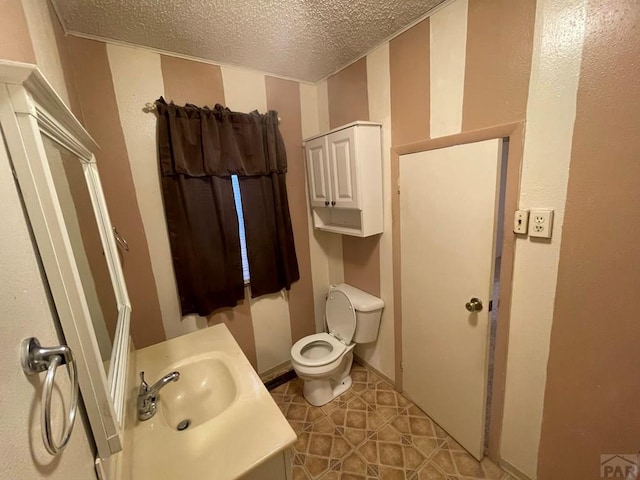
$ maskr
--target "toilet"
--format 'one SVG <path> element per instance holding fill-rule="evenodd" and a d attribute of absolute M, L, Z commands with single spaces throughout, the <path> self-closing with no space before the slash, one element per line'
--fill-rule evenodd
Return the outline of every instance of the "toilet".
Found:
<path fill-rule="evenodd" d="M 350 374 L 353 358 L 353 350 L 356 344 L 374 342 L 377 338 L 384 303 L 381 299 L 347 284 L 344 283 L 331 287 L 326 298 L 325 312 L 326 322 L 329 332 L 310 335 L 298 340 L 291 349 L 292 366 L 299 377 L 304 380 L 303 396 L 313 406 L 322 406 L 349 389 L 353 383 Z"/>

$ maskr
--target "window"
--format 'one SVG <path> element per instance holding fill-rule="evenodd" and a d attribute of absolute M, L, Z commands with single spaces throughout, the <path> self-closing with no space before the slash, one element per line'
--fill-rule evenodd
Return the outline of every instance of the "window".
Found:
<path fill-rule="evenodd" d="M 212 134 L 217 129 L 227 129 L 228 115 L 214 112 L 225 107 L 218 106 L 213 110 L 169 105 L 161 97 L 157 102 L 159 164 L 162 176 L 163 196 L 176 280 L 180 295 L 180 304 L 183 316 L 193 312 L 206 317 L 217 309 L 233 307 L 245 297 L 245 281 L 251 281 L 251 294 L 253 298 L 290 289 L 292 284 L 300 278 L 286 192 L 286 151 L 283 138 L 278 128 L 275 110 L 263 115 L 232 112 L 232 126 L 227 135 Z M 230 278 L 221 277 L 220 273 L 230 267 L 236 270 Z M 244 169 L 237 177 L 231 176 L 240 163 Z M 265 164 L 276 167 L 266 175 L 264 171 Z M 199 121 L 183 122 L 178 119 L 194 117 Z M 210 247 L 217 244 L 228 245 L 228 249 Z M 183 172 L 177 165 L 188 166 L 188 171 Z M 217 202 L 221 195 L 226 195 L 224 202 Z M 268 143 L 276 148 L 261 148 Z M 247 151 L 256 153 L 248 157 Z M 205 148 L 204 137 L 209 145 Z M 221 151 L 226 155 L 215 154 Z"/>
<path fill-rule="evenodd" d="M 241 245 L 241 255 L 243 271 L 243 279 L 246 285 L 250 282 L 250 276 L 247 253 L 244 220 L 241 196 L 239 183 L 237 175 L 232 175 L 231 177 L 236 211 L 238 219 L 240 243 Z"/>

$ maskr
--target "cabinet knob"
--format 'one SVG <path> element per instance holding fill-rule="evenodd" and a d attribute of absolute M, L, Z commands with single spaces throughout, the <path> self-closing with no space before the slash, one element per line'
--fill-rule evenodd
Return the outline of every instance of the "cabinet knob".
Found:
<path fill-rule="evenodd" d="M 331 201 L 331 205 L 334 206 L 336 205 L 336 202 L 335 201 Z"/>
<path fill-rule="evenodd" d="M 331 203 L 328 201 L 323 202 L 325 203 L 325 206 L 327 206 Z"/>

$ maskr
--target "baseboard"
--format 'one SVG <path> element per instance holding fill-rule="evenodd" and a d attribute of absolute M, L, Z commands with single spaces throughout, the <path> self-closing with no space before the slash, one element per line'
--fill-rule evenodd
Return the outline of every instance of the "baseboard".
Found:
<path fill-rule="evenodd" d="M 285 383 L 289 382 L 291 380 L 295 379 L 297 376 L 294 370 L 290 370 L 268 381 L 264 382 L 265 387 L 270 391 Z"/>
<path fill-rule="evenodd" d="M 395 382 L 360 357 L 356 355 L 354 355 L 354 361 L 360 365 L 374 372 L 375 374 L 383 379 L 395 387 Z"/>
<path fill-rule="evenodd" d="M 270 369 L 259 375 L 267 390 L 271 390 L 297 377 L 289 360 Z"/>
<path fill-rule="evenodd" d="M 499 462 L 499 466 L 505 471 L 514 477 L 518 480 L 536 480 L 529 476 L 507 461 L 502 458 Z"/>
<path fill-rule="evenodd" d="M 275 378 L 288 371 L 292 370 L 291 362 L 288 360 L 284 362 L 269 369 L 264 372 L 259 373 L 259 376 L 262 382 L 265 383 Z"/>
<path fill-rule="evenodd" d="M 271 390 L 297 377 L 289 360 L 260 374 L 260 379 L 268 390 Z M 357 355 L 354 355 L 354 361 L 358 364 L 368 369 L 387 382 L 395 387 L 395 382 Z"/>

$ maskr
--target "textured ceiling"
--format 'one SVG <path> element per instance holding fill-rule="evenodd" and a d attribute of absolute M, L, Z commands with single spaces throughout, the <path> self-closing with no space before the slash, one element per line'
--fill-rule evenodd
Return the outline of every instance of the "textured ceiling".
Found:
<path fill-rule="evenodd" d="M 154 48 L 209 60 L 223 64 L 234 65 L 313 82 L 317 81 L 354 61 L 391 36 L 424 15 L 444 0 L 173 0 L 53 0 L 67 32 L 85 34 Z"/>

